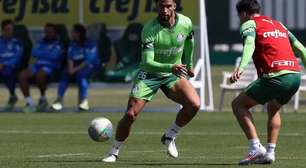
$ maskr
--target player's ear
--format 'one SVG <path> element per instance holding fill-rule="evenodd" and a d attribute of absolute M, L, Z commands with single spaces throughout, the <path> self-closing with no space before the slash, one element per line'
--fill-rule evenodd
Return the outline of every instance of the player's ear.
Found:
<path fill-rule="evenodd" d="M 176 10 L 176 3 L 174 1 L 174 10 Z"/>

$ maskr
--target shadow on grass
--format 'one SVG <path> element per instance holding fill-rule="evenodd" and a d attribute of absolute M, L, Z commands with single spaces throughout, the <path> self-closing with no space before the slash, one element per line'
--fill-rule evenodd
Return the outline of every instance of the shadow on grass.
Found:
<path fill-rule="evenodd" d="M 157 162 L 140 162 L 136 163 L 130 160 L 121 160 L 115 163 L 104 163 L 100 160 L 97 160 L 90 159 L 86 160 L 30 160 L 25 162 L 32 163 L 99 163 L 107 165 L 120 166 L 118 165 L 132 166 L 130 167 L 137 166 L 142 166 L 146 167 L 149 166 L 153 167 L 170 166 L 186 166 L 190 167 L 195 166 L 229 166 L 238 165 L 235 163 L 175 163 Z"/>

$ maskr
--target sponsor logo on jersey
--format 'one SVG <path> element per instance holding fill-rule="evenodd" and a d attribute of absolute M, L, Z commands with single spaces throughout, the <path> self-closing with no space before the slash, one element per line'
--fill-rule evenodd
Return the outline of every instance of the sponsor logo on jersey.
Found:
<path fill-rule="evenodd" d="M 287 33 L 285 32 L 281 32 L 280 30 L 276 29 L 274 31 L 266 32 L 263 33 L 263 37 L 266 38 L 287 38 Z"/>
<path fill-rule="evenodd" d="M 169 49 L 158 49 L 154 51 L 158 54 L 166 55 L 170 55 L 177 54 L 183 51 L 183 47 L 178 47 L 180 48 L 176 47 L 173 47 Z"/>
<path fill-rule="evenodd" d="M 273 61 L 271 65 L 271 67 L 275 67 L 284 66 L 294 67 L 295 66 L 295 62 L 294 61 L 284 60 L 279 60 L 277 61 Z"/>
<path fill-rule="evenodd" d="M 273 21 L 272 20 L 262 19 L 262 21 L 267 22 L 273 25 L 274 25 Z"/>
<path fill-rule="evenodd" d="M 178 42 L 183 42 L 185 38 L 186 37 L 182 34 L 178 34 L 177 39 Z"/>

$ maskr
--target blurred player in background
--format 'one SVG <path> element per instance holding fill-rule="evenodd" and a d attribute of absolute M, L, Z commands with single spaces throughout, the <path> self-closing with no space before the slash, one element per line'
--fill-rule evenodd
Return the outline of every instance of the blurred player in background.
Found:
<path fill-rule="evenodd" d="M 158 12 L 158 17 L 145 25 L 142 34 L 142 61 L 140 66 L 140 70 L 134 81 L 129 100 L 126 113 L 119 122 L 117 128 L 116 137 L 110 150 L 107 154 L 107 157 L 102 160 L 105 162 L 115 162 L 118 156 L 120 148 L 122 147 L 123 143 L 129 135 L 132 125 L 143 108 L 153 97 L 159 88 L 163 91 L 168 98 L 182 105 L 182 108 L 177 115 L 175 121 L 165 132 L 160 141 L 166 145 L 167 151 L 170 156 L 174 158 L 178 158 L 178 152 L 176 148 L 175 141 L 176 136 L 181 128 L 188 124 L 196 114 L 200 106 L 199 96 L 197 95 L 196 91 L 188 80 L 188 76 L 193 77 L 193 52 L 194 48 L 193 27 L 191 20 L 186 16 L 176 13 L 176 4 L 175 0 L 156 0 Z M 182 64 L 182 58 L 183 52 L 185 56 L 184 64 Z"/>
<path fill-rule="evenodd" d="M 8 103 L 5 108 L 6 111 L 12 111 L 17 100 L 18 99 L 15 93 L 16 84 L 17 68 L 19 68 L 20 62 L 22 55 L 22 46 L 19 40 L 18 40 L 13 37 L 14 29 L 14 24 L 12 20 L 3 20 L 1 25 L 2 33 L 1 37 L 0 38 L 0 76 L 4 82 L 5 86 L 8 88 L 10 97 L 9 98 Z"/>
<path fill-rule="evenodd" d="M 47 111 L 48 104 L 47 99 L 45 95 L 47 87 L 48 82 L 53 73 L 60 68 L 62 57 L 63 52 L 59 40 L 55 25 L 51 23 L 45 24 L 44 31 L 45 35 L 44 35 L 43 39 L 39 40 L 32 50 L 32 56 L 36 59 L 36 63 L 29 68 L 25 70 L 20 73 L 19 81 L 21 90 L 26 100 L 26 104 L 23 110 L 25 112 L 43 111 Z M 40 97 L 38 105 L 36 109 L 35 109 L 33 101 L 30 95 L 30 82 L 29 84 L 31 78 L 34 78 L 37 85 L 40 91 Z"/>
<path fill-rule="evenodd" d="M 72 80 L 76 80 L 79 87 L 79 98 L 78 100 L 79 104 L 78 106 L 79 110 L 85 111 L 89 110 L 88 97 L 88 90 L 89 84 L 88 79 L 94 70 L 99 68 L 100 64 L 99 57 L 98 59 L 96 44 L 91 42 L 87 40 L 86 33 L 86 29 L 82 24 L 77 24 L 73 26 L 71 34 L 72 41 L 69 47 L 68 52 L 68 64 L 67 69 L 63 71 L 61 79 L 59 83 L 58 92 L 58 96 L 57 98 L 51 107 L 52 109 L 57 111 L 62 110 L 63 106 L 63 98 L 70 81 Z"/>
<path fill-rule="evenodd" d="M 275 149 L 281 124 L 281 120 L 279 111 L 281 107 L 287 103 L 299 88 L 300 82 L 300 68 L 299 63 L 292 50 L 292 47 L 302 54 L 302 61 L 306 66 L 306 49 L 291 32 L 286 29 L 281 23 L 266 16 L 260 15 L 260 5 L 257 0 L 240 0 L 237 4 L 236 8 L 241 22 L 241 34 L 244 40 L 244 44 L 242 60 L 239 67 L 233 74 L 231 78 L 231 82 L 236 82 L 240 77 L 244 69 L 252 58 L 257 70 L 258 75 L 258 79 L 252 83 L 236 98 L 232 101 L 232 109 L 238 121 L 249 141 L 249 149 L 246 158 L 239 162 L 240 165 L 253 164 L 251 163 L 268 164 L 275 161 Z M 249 109 L 258 104 L 263 104 L 267 103 L 268 115 L 267 129 L 268 133 L 266 148 L 262 146 L 258 137 L 251 113 L 250 114 Z"/>

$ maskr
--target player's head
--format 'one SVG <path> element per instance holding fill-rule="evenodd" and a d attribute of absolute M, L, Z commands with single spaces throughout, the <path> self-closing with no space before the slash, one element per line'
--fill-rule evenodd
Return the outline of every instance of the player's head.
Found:
<path fill-rule="evenodd" d="M 176 0 L 156 0 L 157 11 L 160 19 L 161 19 L 161 21 L 165 22 L 169 21 L 169 19 L 175 15 L 176 5 Z"/>
<path fill-rule="evenodd" d="M 13 37 L 14 29 L 14 22 L 12 20 L 8 19 L 4 20 L 3 20 L 1 24 L 2 34 L 4 37 L 9 38 Z"/>
<path fill-rule="evenodd" d="M 260 14 L 261 7 L 258 1 L 256 0 L 240 0 L 236 5 L 237 12 L 241 23 L 245 22 L 245 21 L 250 19 L 253 15 Z"/>
<path fill-rule="evenodd" d="M 84 26 L 81 24 L 75 24 L 73 27 L 71 34 L 71 37 L 73 41 L 80 42 L 82 43 L 83 42 L 86 40 L 86 30 L 85 26 Z"/>
<path fill-rule="evenodd" d="M 52 23 L 47 23 L 44 28 L 45 37 L 43 37 L 47 40 L 53 40 L 57 38 L 57 36 L 56 25 Z"/>

